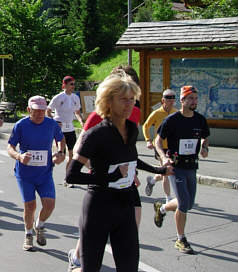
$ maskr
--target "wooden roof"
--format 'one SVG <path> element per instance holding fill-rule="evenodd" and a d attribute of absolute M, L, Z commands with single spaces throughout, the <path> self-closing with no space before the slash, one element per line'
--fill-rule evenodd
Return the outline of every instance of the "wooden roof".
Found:
<path fill-rule="evenodd" d="M 132 49 L 161 48 L 167 48 L 196 47 L 207 46 L 211 47 L 216 46 L 238 45 L 238 17 L 231 17 L 229 18 L 206 19 L 196 20 L 171 21 L 149 22 L 131 23 L 116 44 L 116 48 L 125 49 L 131 48 Z"/>

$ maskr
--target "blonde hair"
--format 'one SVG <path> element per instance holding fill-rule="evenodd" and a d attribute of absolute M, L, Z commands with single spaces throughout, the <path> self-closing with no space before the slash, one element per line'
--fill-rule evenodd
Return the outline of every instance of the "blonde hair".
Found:
<path fill-rule="evenodd" d="M 130 76 L 127 76 L 125 72 L 123 71 L 119 74 L 114 74 L 107 77 L 104 80 L 98 87 L 96 92 L 95 109 L 96 113 L 102 117 L 103 119 L 107 117 L 110 117 L 110 106 L 109 108 L 110 103 L 115 95 L 121 94 L 125 94 L 131 91 L 133 92 L 135 100 L 140 98 L 141 92 L 141 91 L 138 85 L 132 80 Z"/>

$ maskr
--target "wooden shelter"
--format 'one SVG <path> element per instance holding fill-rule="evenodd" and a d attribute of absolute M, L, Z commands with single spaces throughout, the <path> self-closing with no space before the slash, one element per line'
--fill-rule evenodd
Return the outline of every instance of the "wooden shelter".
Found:
<path fill-rule="evenodd" d="M 180 87 L 184 85 L 193 85 L 197 87 L 199 91 L 199 100 L 198 111 L 202 113 L 208 120 L 211 127 L 224 128 L 238 128 L 238 17 L 233 17 L 229 18 L 223 18 L 211 19 L 157 22 L 153 22 L 131 23 L 116 44 L 116 48 L 121 49 L 133 49 L 139 52 L 140 56 L 140 81 L 142 92 L 141 102 L 142 118 L 142 124 L 161 99 L 163 89 L 170 88 L 176 91 L 176 104 L 179 108 L 179 97 Z"/>

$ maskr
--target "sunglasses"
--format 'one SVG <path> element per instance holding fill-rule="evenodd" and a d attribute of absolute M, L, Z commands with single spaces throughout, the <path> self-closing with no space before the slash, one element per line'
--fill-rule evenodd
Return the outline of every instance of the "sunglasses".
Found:
<path fill-rule="evenodd" d="M 75 83 L 70 83 L 71 86 L 75 86 Z"/>
<path fill-rule="evenodd" d="M 175 99 L 175 95 L 165 95 L 164 98 L 167 99 Z"/>

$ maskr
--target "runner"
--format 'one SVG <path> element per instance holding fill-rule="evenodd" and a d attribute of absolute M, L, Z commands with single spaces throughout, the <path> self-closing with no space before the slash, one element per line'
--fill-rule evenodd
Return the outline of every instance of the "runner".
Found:
<path fill-rule="evenodd" d="M 161 103 L 162 101 L 162 104 L 160 108 L 156 110 L 155 110 L 149 115 L 142 128 L 143 130 L 144 137 L 146 141 L 147 148 L 152 149 L 154 149 L 155 154 L 155 158 L 161 162 L 160 158 L 155 148 L 155 145 L 154 140 L 151 136 L 150 130 L 153 125 L 154 129 L 154 134 L 153 132 L 154 138 L 157 134 L 157 131 L 160 125 L 164 119 L 165 118 L 172 113 L 176 112 L 178 110 L 173 107 L 175 100 L 175 93 L 174 91 L 170 89 L 166 89 L 163 93 Z M 153 188 L 156 182 L 161 180 L 162 177 L 162 184 L 164 192 L 166 196 L 166 202 L 170 201 L 172 199 L 170 191 L 170 186 L 169 181 L 167 176 L 161 177 L 161 175 L 155 175 L 154 177 L 150 176 L 147 177 L 147 184 L 145 190 L 145 192 L 147 196 L 151 196 L 153 191 Z M 163 147 L 165 154 L 167 151 L 167 142 L 166 138 L 163 142 Z"/>
<path fill-rule="evenodd" d="M 154 203 L 155 215 L 155 224 L 159 227 L 161 227 L 166 211 L 173 210 L 176 206 L 175 217 L 175 221 L 177 233 L 177 238 L 175 246 L 182 253 L 193 254 L 193 250 L 187 240 L 185 234 L 186 217 L 188 210 L 192 209 L 194 203 L 196 192 L 196 171 L 198 167 L 198 158 L 199 150 L 202 157 L 204 158 L 208 156 L 208 136 L 210 134 L 206 119 L 202 115 L 195 111 L 197 107 L 198 99 L 197 89 L 192 86 L 182 86 L 180 96 L 181 110 L 167 117 L 162 123 L 158 131 L 158 135 L 156 139 L 156 148 L 161 158 L 163 165 L 167 165 L 169 163 L 173 164 L 175 168 L 175 175 L 168 178 L 174 185 L 177 200 L 173 200 L 163 205 L 158 202 Z M 167 137 L 168 145 L 168 158 L 163 149 L 163 140 Z M 174 202 L 178 200 L 178 205 Z"/>
<path fill-rule="evenodd" d="M 33 244 L 33 226 L 36 234 L 37 243 L 42 246 L 46 246 L 46 239 L 44 233 L 44 226 L 45 222 L 49 217 L 54 209 L 55 205 L 55 188 L 52 173 L 53 164 L 60 164 L 65 158 L 63 151 L 65 147 L 65 142 L 64 137 L 58 124 L 52 119 L 45 117 L 45 113 L 47 106 L 45 98 L 40 96 L 34 96 L 29 99 L 27 109 L 29 116 L 22 119 L 15 124 L 8 142 L 8 152 L 10 156 L 16 160 L 15 170 L 15 174 L 24 204 L 24 214 L 25 238 L 23 246 L 23 250 L 30 251 L 34 249 Z M 34 224 L 34 218 L 36 207 L 36 191 L 41 198 L 42 208 L 37 218 Z M 52 157 L 52 143 L 55 139 L 58 143 L 58 152 Z M 19 143 L 19 153 L 16 148 Z"/>
<path fill-rule="evenodd" d="M 73 148 L 75 144 L 76 140 L 76 135 L 73 123 L 74 117 L 75 115 L 83 128 L 83 121 L 80 110 L 81 106 L 79 97 L 75 94 L 73 92 L 75 88 L 75 80 L 72 76 L 67 76 L 63 78 L 62 87 L 62 92 L 53 97 L 49 104 L 47 108 L 47 116 L 56 120 L 60 124 L 65 138 L 68 151 L 68 160 L 66 166 L 66 171 L 69 164 L 72 159 L 73 153 Z M 64 186 L 72 188 L 73 185 L 68 186 L 64 181 Z M 52 114 L 52 111 L 55 111 L 54 117 Z"/>
<path fill-rule="evenodd" d="M 88 191 L 84 198 L 81 216 L 80 217 L 80 252 L 82 268 L 82 272 L 96 271 L 100 270 L 106 245 L 109 235 L 117 271 L 130 272 L 138 272 L 139 253 L 138 232 L 135 218 L 134 203 L 134 195 L 132 190 L 137 162 L 136 140 L 138 134 L 138 130 L 135 124 L 127 119 L 130 115 L 134 105 L 135 99 L 140 93 L 139 87 L 128 77 L 122 77 L 115 75 L 107 78 L 100 84 L 97 90 L 96 107 L 96 111 L 104 120 L 99 124 L 87 131 L 83 137 L 82 142 L 69 167 L 66 179 L 68 183 L 89 184 Z M 172 167 L 160 168 L 148 166 L 153 172 L 168 174 L 172 173 Z M 92 171 L 91 174 L 81 172 L 81 168 L 90 159 Z M 95 222 L 99 222 L 97 224 L 95 230 Z"/>
<path fill-rule="evenodd" d="M 82 131 L 74 147 L 73 153 L 77 153 L 77 151 L 81 143 L 82 138 L 86 131 L 98 124 L 103 120 L 102 117 L 95 112 L 92 112 L 88 117 L 85 123 Z M 127 65 L 127 66 L 120 65 L 115 67 L 110 74 L 111 75 L 117 74 L 122 76 L 126 74 L 130 76 L 135 83 L 139 86 L 139 79 L 137 74 L 133 67 Z M 72 272 L 74 268 L 80 267 L 80 255 L 79 251 L 80 247 L 80 239 L 79 239 L 76 246 L 76 249 L 71 249 L 68 254 L 69 261 L 69 265 L 68 272 Z M 137 188 L 140 184 L 139 178 L 135 174 L 134 183 L 135 204 L 135 212 L 137 227 L 139 228 L 140 223 L 141 219 L 141 203 L 139 193 Z M 140 120 L 140 110 L 138 100 L 135 105 L 129 118 L 128 119 L 136 123 L 137 127 Z M 90 163 L 89 161 L 85 164 L 90 170 Z"/>

